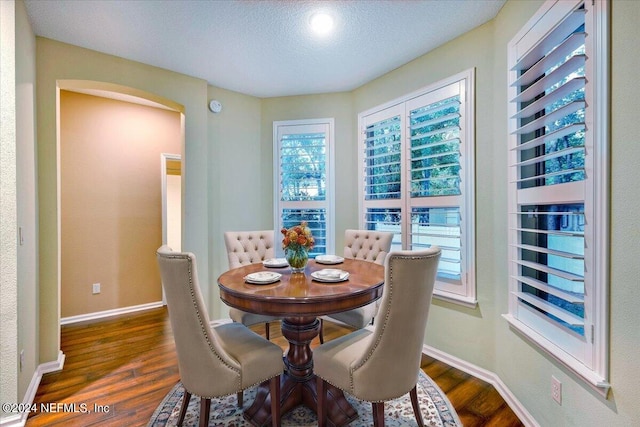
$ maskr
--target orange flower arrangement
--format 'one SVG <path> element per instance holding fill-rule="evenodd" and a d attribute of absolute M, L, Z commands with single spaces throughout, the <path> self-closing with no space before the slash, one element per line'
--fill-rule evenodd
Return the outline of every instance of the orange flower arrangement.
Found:
<path fill-rule="evenodd" d="M 282 248 L 286 250 L 299 251 L 297 250 L 303 249 L 307 251 L 313 248 L 315 242 L 310 229 L 309 228 L 306 221 L 302 221 L 300 225 L 295 226 L 289 229 L 283 228 L 280 230 L 284 237 L 282 241 Z"/>

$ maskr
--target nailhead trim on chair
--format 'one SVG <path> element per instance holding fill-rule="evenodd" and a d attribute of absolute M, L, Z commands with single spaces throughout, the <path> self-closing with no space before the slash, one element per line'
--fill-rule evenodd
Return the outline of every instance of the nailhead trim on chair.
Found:
<path fill-rule="evenodd" d="M 182 256 L 170 255 L 169 258 L 182 259 L 186 259 L 188 262 L 188 272 L 190 293 L 192 301 L 197 314 L 201 329 L 212 352 L 224 365 L 241 375 L 241 371 L 230 365 L 225 361 L 221 357 L 215 349 L 210 341 L 203 321 L 197 308 L 197 306 L 193 284 L 192 271 L 192 259 L 188 256 Z M 244 388 L 242 388 L 241 377 L 239 380 L 236 391 L 230 394 L 238 393 L 257 385 L 265 381 L 278 376 L 278 375 L 267 377 L 255 383 Z M 192 393 L 193 396 L 208 399 L 222 397 L 220 396 L 202 396 Z"/>
<path fill-rule="evenodd" d="M 379 344 L 385 328 L 386 328 L 390 314 L 389 309 L 390 303 L 393 297 L 393 268 L 390 258 L 389 267 L 389 279 L 390 284 L 388 288 L 389 298 L 388 296 L 389 303 L 387 306 L 387 310 L 384 316 L 384 321 L 382 326 L 382 330 L 370 351 L 365 357 L 360 364 L 350 369 L 351 379 L 353 378 L 353 372 L 360 368 L 363 364 L 367 362 Z M 394 258 L 408 260 L 419 258 L 411 255 L 395 255 Z M 384 402 L 404 396 L 407 393 L 403 393 L 398 396 L 388 398 L 384 400 L 369 401 L 372 402 Z M 350 387 L 352 394 L 354 389 L 353 379 Z"/>
<path fill-rule="evenodd" d="M 192 262 L 191 257 L 187 256 L 186 258 L 188 262 L 188 272 L 190 293 L 193 304 L 200 324 L 201 330 L 213 354 L 226 366 L 240 375 L 241 374 L 240 370 L 228 364 L 218 353 L 215 349 L 210 341 L 207 333 L 207 329 L 204 325 L 202 318 L 198 309 L 193 285 L 192 268 Z M 236 392 L 242 391 L 241 384 L 241 380 L 239 377 L 239 383 L 237 386 L 238 390 Z M 206 396 L 199 396 L 202 397 L 209 398 Z"/>

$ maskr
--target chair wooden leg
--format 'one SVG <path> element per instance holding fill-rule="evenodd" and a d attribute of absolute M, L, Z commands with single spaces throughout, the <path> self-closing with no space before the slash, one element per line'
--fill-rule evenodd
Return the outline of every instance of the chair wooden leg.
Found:
<path fill-rule="evenodd" d="M 372 402 L 372 408 L 374 424 L 374 427 L 383 427 L 385 426 L 384 415 L 384 402 Z"/>
<path fill-rule="evenodd" d="M 411 401 L 414 413 L 417 423 L 419 427 L 424 427 L 423 419 L 422 416 L 418 401 L 417 392 L 417 387 L 415 386 L 411 389 L 410 393 Z"/>
<path fill-rule="evenodd" d="M 182 405 L 179 418 L 177 424 L 178 427 L 180 427 L 182 424 L 186 415 L 191 396 L 191 395 L 192 394 L 185 390 L 184 393 L 183 398 Z"/>
<path fill-rule="evenodd" d="M 267 340 L 270 340 L 270 327 L 268 322 L 266 323 L 265 324 L 265 336 Z"/>
<path fill-rule="evenodd" d="M 209 422 L 210 410 L 210 399 L 206 398 L 201 398 L 201 403 L 200 401 L 201 406 L 200 411 L 199 426 L 202 427 L 208 427 Z"/>
<path fill-rule="evenodd" d="M 239 408 L 242 408 L 243 406 L 243 391 L 241 391 L 237 393 L 237 403 Z"/>
<path fill-rule="evenodd" d="M 319 339 L 321 345 L 322 344 L 324 343 L 324 339 L 323 330 L 324 329 L 323 324 L 323 319 L 320 319 Z"/>
<path fill-rule="evenodd" d="M 270 389 L 271 405 L 272 427 L 280 427 L 281 420 L 280 401 L 280 376 L 276 376 L 270 380 Z"/>
<path fill-rule="evenodd" d="M 326 383 L 322 378 L 318 376 L 316 381 L 317 381 L 316 387 L 317 393 L 317 409 L 318 427 L 326 427 L 326 413 L 325 409 L 326 393 Z"/>

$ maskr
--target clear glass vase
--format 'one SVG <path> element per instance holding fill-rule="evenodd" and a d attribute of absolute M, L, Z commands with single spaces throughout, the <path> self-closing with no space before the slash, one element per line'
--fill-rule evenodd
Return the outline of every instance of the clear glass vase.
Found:
<path fill-rule="evenodd" d="M 302 247 L 296 248 L 287 248 L 285 251 L 285 257 L 288 263 L 291 268 L 292 273 L 304 273 L 305 268 L 307 264 L 309 255 L 307 249 Z"/>

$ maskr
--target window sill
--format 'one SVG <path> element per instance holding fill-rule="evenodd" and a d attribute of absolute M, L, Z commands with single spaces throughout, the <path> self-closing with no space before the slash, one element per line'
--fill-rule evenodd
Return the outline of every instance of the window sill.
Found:
<path fill-rule="evenodd" d="M 470 308 L 476 308 L 478 304 L 476 297 L 469 297 L 458 295 L 453 294 L 434 289 L 433 297 L 437 299 L 455 304 L 461 305 Z"/>
<path fill-rule="evenodd" d="M 509 324 L 514 329 L 522 336 L 532 342 L 547 354 L 564 367 L 568 369 L 580 379 L 581 379 L 594 390 L 603 397 L 607 399 L 608 394 L 611 387 L 610 383 L 602 376 L 581 364 L 574 359 L 569 357 L 563 358 L 564 353 L 556 348 L 552 343 L 517 319 L 509 314 L 503 314 L 502 316 Z"/>

